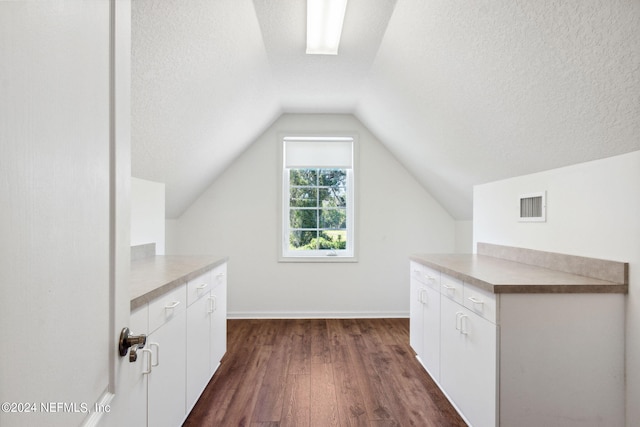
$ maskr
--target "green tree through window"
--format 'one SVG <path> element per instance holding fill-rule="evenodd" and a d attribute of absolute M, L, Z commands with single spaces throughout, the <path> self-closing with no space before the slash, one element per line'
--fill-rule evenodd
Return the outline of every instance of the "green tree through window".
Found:
<path fill-rule="evenodd" d="M 312 168 L 308 169 L 289 169 L 289 250 L 345 250 L 347 240 L 347 169 L 327 169 Z"/>

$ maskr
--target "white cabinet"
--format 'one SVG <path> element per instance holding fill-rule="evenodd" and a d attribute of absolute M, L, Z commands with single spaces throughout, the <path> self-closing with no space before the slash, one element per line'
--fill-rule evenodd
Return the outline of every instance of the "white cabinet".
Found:
<path fill-rule="evenodd" d="M 211 322 L 210 303 L 210 293 L 213 284 L 211 280 L 211 272 L 209 271 L 189 282 L 187 286 L 190 304 L 187 310 L 187 368 L 186 373 L 187 377 L 186 400 L 186 412 L 190 411 L 208 382 L 210 378 L 210 326 Z"/>
<path fill-rule="evenodd" d="M 185 335 L 186 323 L 186 287 L 183 285 L 149 304 L 149 321 L 151 332 L 147 339 L 147 348 L 151 353 L 145 352 L 148 376 L 148 388 L 147 417 L 149 426 L 160 426 L 174 427 L 181 424 L 185 417 L 185 381 L 186 355 L 185 351 L 186 343 Z"/>
<path fill-rule="evenodd" d="M 138 351 L 138 359 L 133 369 L 128 369 L 127 386 L 130 390 L 131 402 L 127 410 L 117 417 L 118 421 L 126 420 L 127 425 L 138 425 L 175 427 L 181 425 L 213 375 L 226 351 L 226 300 L 227 292 L 226 263 L 222 263 L 133 311 L 130 320 L 131 329 L 135 334 L 143 333 L 148 335 L 144 349 Z"/>
<path fill-rule="evenodd" d="M 410 343 L 425 368 L 436 381 L 439 377 L 440 365 L 440 308 L 439 273 L 412 262 L 411 268 Z"/>
<path fill-rule="evenodd" d="M 422 354 L 423 344 L 423 305 L 421 299 L 421 294 L 426 286 L 411 277 L 410 282 L 410 345 L 420 358 Z"/>
<path fill-rule="evenodd" d="M 410 312 L 410 342 L 424 367 L 445 392 L 452 402 L 467 421 L 476 426 L 493 426 L 496 422 L 496 392 L 497 388 L 496 363 L 497 328 L 495 322 L 496 303 L 494 296 L 465 285 L 463 281 L 414 262 L 410 262 L 411 271 L 410 288 L 411 295 Z"/>
<path fill-rule="evenodd" d="M 411 261 L 410 290 L 411 294 L 410 313 L 410 343 L 425 368 L 431 376 L 441 387 L 465 419 L 473 425 L 480 426 L 493 426 L 496 422 L 496 392 L 497 388 L 496 363 L 497 327 L 490 320 L 495 318 L 495 298 L 481 291 L 476 292 L 473 288 L 469 288 L 460 280 Z M 487 315 L 490 321 L 482 317 L 478 313 Z"/>
<path fill-rule="evenodd" d="M 423 364 L 432 377 L 437 381 L 440 375 L 440 325 L 441 321 L 440 316 L 441 305 L 439 292 L 427 286 L 423 290 L 421 294 L 421 300 L 423 307 L 423 344 L 421 356 Z"/>
<path fill-rule="evenodd" d="M 187 284 L 189 305 L 187 309 L 187 337 L 186 350 L 187 354 L 186 379 L 186 408 L 187 414 L 191 410 L 217 368 L 226 350 L 226 264 L 222 264 L 211 271 L 206 272 Z"/>
<path fill-rule="evenodd" d="M 433 274 L 425 274 L 429 267 L 411 264 L 410 342 L 424 366 L 469 425 L 477 427 L 536 427 L 541 425 L 575 427 L 606 425 L 622 427 L 624 423 L 624 318 L 625 295 L 612 293 L 506 292 L 493 293 L 475 285 L 485 283 L 473 276 L 458 273 L 454 267 L 460 267 L 459 257 L 440 273 L 439 294 L 435 292 Z M 510 283 L 522 275 L 536 285 L 549 279 L 553 270 L 541 269 L 539 277 L 527 278 L 532 270 L 530 266 L 514 263 L 506 276 Z M 488 259 L 483 266 L 474 259 L 467 270 L 477 272 L 496 262 Z M 551 283 L 566 284 L 568 274 L 557 273 Z M 439 311 L 430 312 L 439 296 Z M 432 349 L 438 349 L 436 354 L 429 354 Z"/>
<path fill-rule="evenodd" d="M 210 376 L 214 374 L 218 367 L 222 358 L 226 352 L 227 339 L 227 264 L 225 263 L 215 268 L 212 272 L 213 287 L 210 297 L 211 324 L 210 333 Z"/>
<path fill-rule="evenodd" d="M 441 303 L 442 322 L 441 343 L 442 358 L 439 383 L 466 419 L 474 426 L 492 426 L 496 424 L 496 389 L 497 385 L 496 368 L 496 326 L 452 300 L 443 297 Z"/>
<path fill-rule="evenodd" d="M 227 264 L 225 263 L 201 275 L 187 284 L 187 294 L 190 304 L 187 310 L 187 412 L 190 412 L 219 365 L 222 358 L 227 350 Z"/>

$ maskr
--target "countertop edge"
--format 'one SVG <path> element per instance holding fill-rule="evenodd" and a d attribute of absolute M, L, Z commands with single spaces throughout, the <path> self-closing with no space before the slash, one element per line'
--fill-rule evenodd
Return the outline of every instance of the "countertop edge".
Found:
<path fill-rule="evenodd" d="M 445 263 L 428 260 L 429 257 L 457 256 L 461 258 L 468 257 L 470 262 L 482 263 L 482 258 L 494 259 L 515 267 L 522 266 L 522 268 L 536 268 L 541 270 L 554 271 L 544 267 L 525 264 L 515 261 L 486 255 L 466 254 L 422 254 L 420 255 L 411 255 L 409 259 L 484 290 L 496 294 L 570 294 L 584 293 L 603 294 L 628 294 L 628 284 L 622 283 L 608 282 L 600 279 L 574 274 L 574 276 L 589 279 L 578 284 L 556 283 L 504 283 L 496 284 L 479 278 L 452 268 Z M 558 271 L 558 273 L 571 274 L 564 272 Z"/>
<path fill-rule="evenodd" d="M 154 287 L 149 291 L 130 300 L 130 310 L 132 311 L 141 307 L 155 299 L 165 294 L 195 278 L 206 271 L 211 270 L 229 261 L 227 256 L 212 261 L 208 260 L 204 262 L 201 266 L 189 270 L 185 273 L 173 278 L 166 282 Z M 172 256 L 157 256 L 153 259 L 171 260 Z M 191 257 L 185 256 L 180 256 L 176 259 L 188 259 Z M 194 256 L 193 259 L 200 260 L 204 256 Z M 135 269 L 135 263 L 132 263 L 132 269 Z"/>

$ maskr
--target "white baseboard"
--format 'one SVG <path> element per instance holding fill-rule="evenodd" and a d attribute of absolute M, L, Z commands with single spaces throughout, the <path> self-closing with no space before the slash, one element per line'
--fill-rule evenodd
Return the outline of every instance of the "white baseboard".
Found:
<path fill-rule="evenodd" d="M 227 311 L 227 319 L 331 319 L 354 318 L 409 318 L 409 312 L 325 312 L 249 312 L 241 312 Z"/>

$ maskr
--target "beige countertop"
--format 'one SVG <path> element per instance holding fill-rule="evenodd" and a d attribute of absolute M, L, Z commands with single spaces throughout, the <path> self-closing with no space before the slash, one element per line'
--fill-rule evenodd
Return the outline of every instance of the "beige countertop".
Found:
<path fill-rule="evenodd" d="M 220 259 L 212 256 L 199 255 L 195 256 L 154 256 L 137 260 L 131 262 L 130 288 L 131 296 L 131 311 L 195 278 L 206 271 L 226 262 L 227 258 Z"/>
<path fill-rule="evenodd" d="M 628 293 L 628 284 L 609 281 L 517 262 L 485 255 L 467 254 L 429 254 L 425 255 L 415 255 L 409 258 L 417 262 L 481 288 L 494 293 Z"/>

